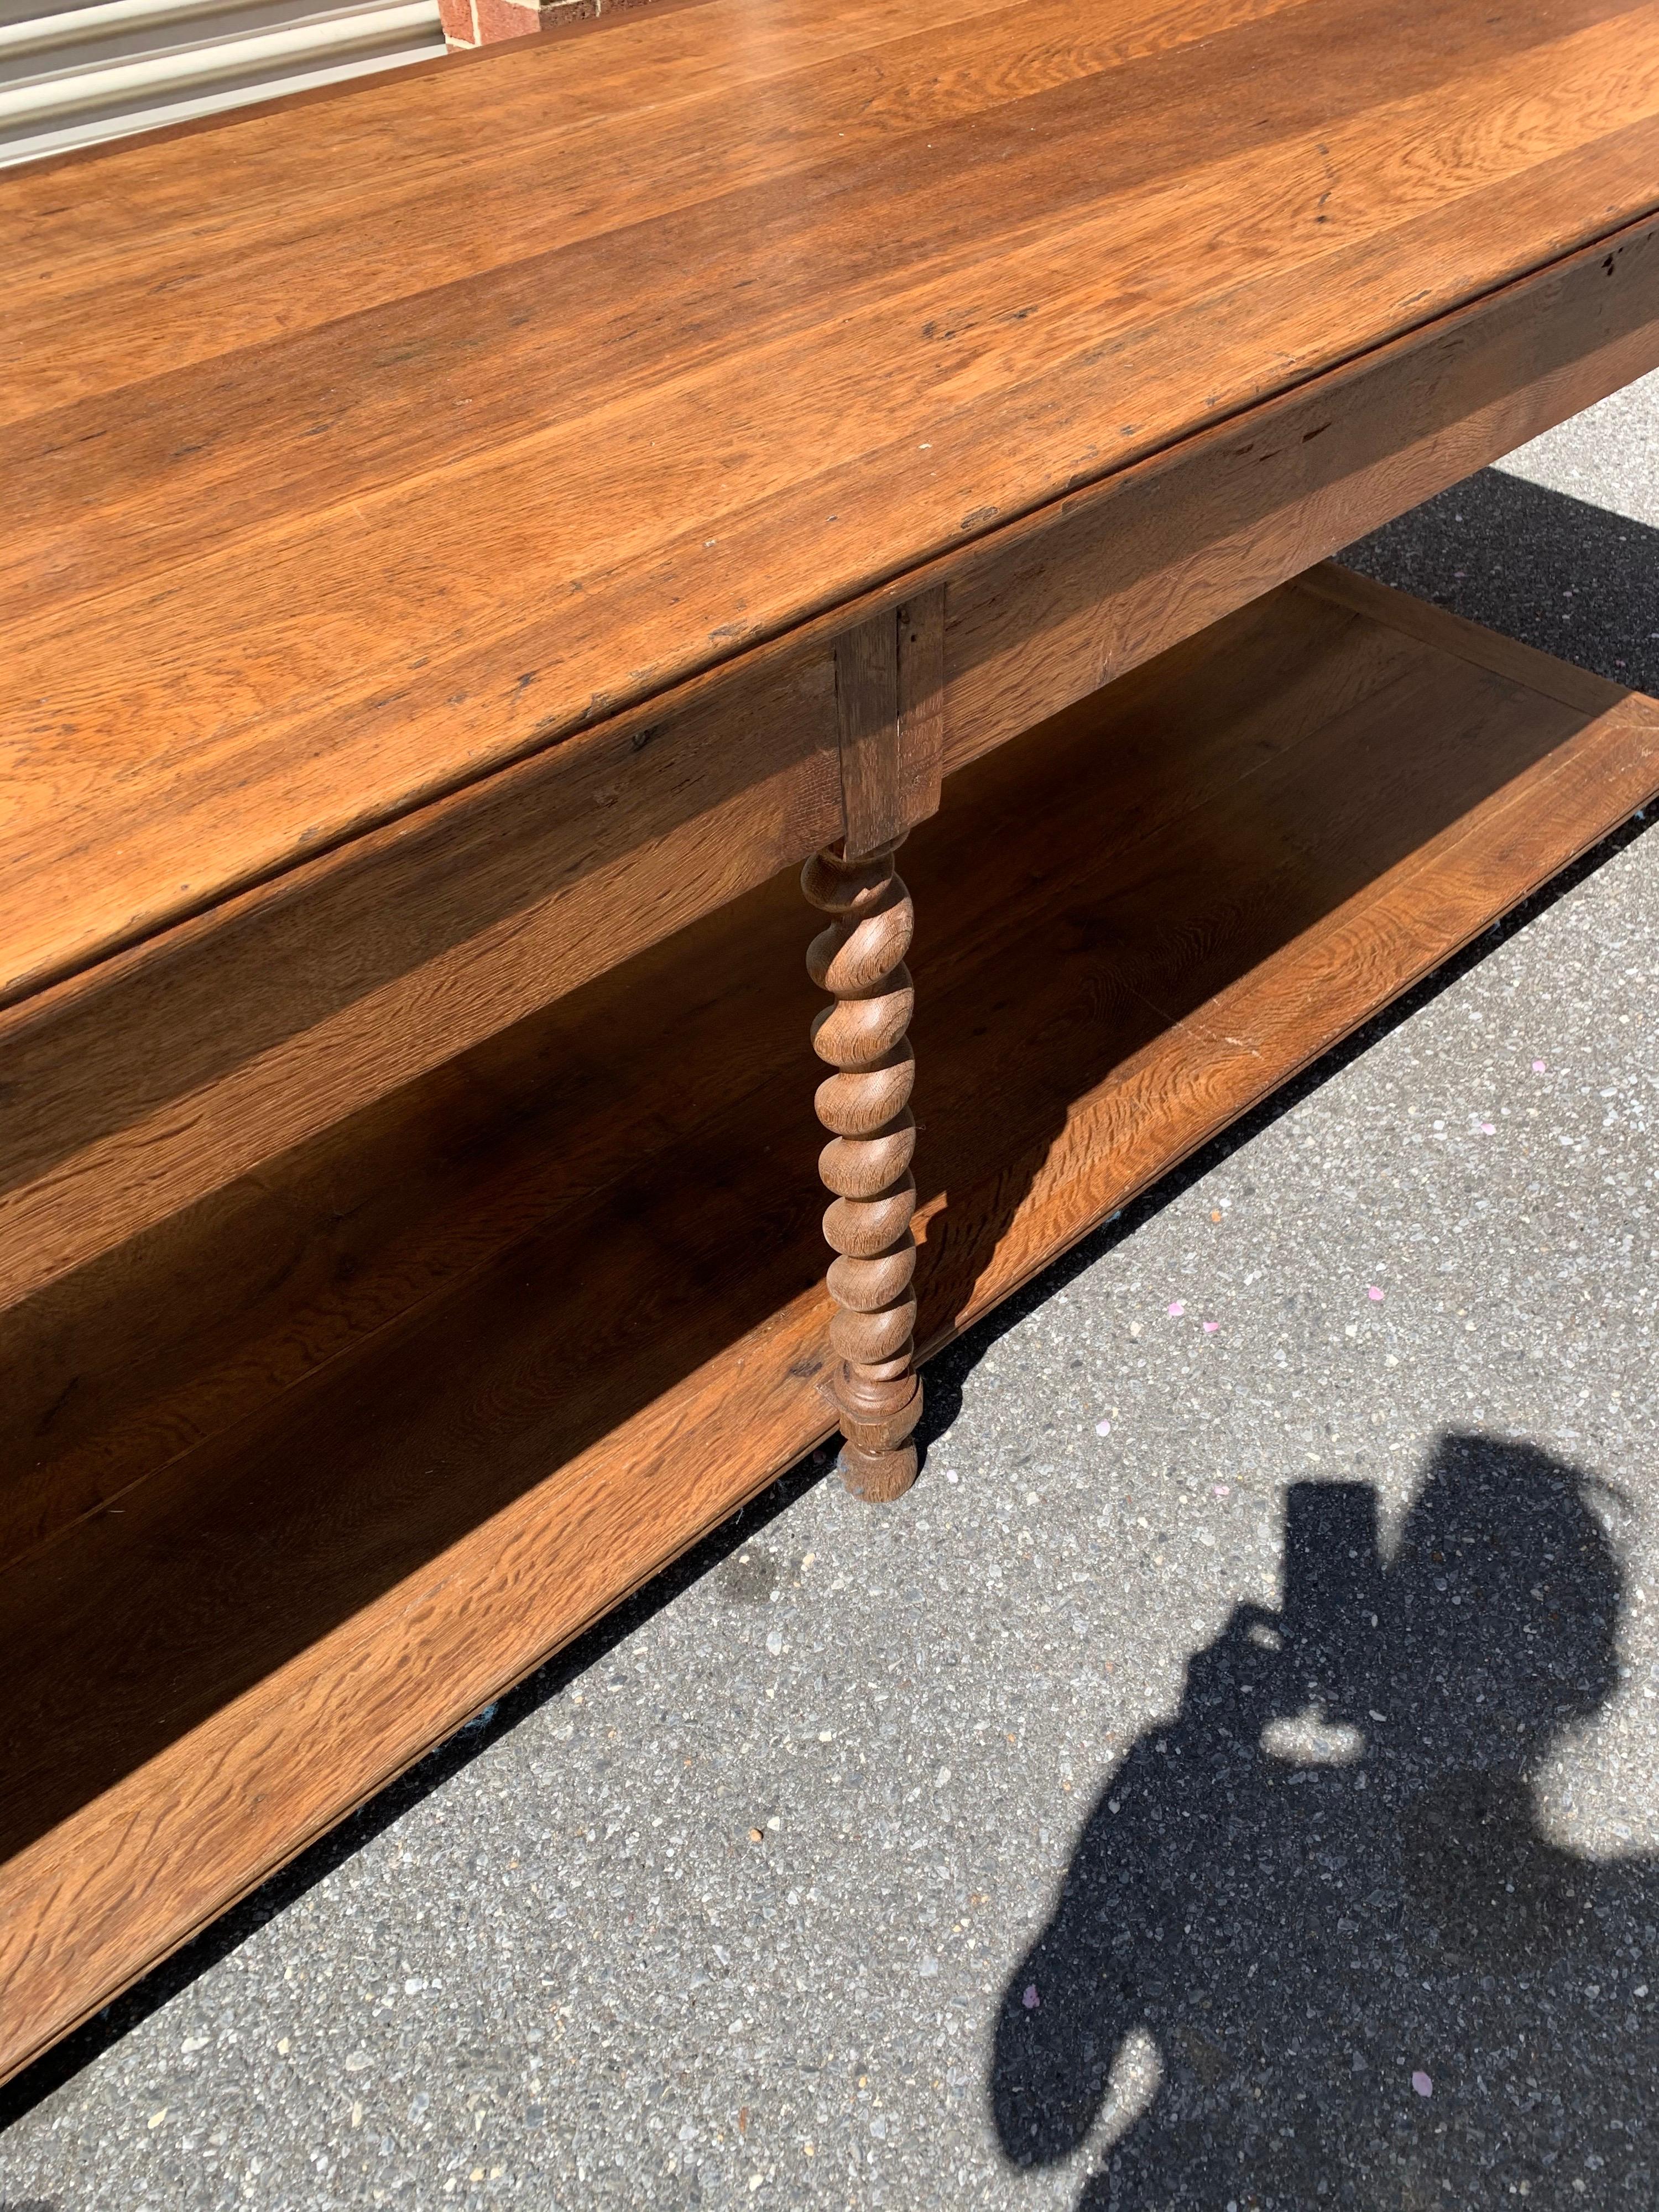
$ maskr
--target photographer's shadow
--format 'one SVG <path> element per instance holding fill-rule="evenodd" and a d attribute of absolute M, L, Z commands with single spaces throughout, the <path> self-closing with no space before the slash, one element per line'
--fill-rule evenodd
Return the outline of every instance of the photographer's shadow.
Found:
<path fill-rule="evenodd" d="M 1102 2116 L 1106 2148 L 1081 2196 L 1091 2212 L 1288 2211 L 1304 2207 L 1466 2208 L 1659 2203 L 1659 2128 L 1649 2123 L 1659 2053 L 1659 1866 L 1633 1858 L 1597 1864 L 1540 1833 L 1534 1787 L 1559 1731 L 1597 1712 L 1614 1690 L 1621 1572 L 1582 1473 L 1528 1447 L 1459 1435 L 1443 1438 L 1389 1564 L 1378 1553 L 1375 1494 L 1365 1485 L 1297 1485 L 1287 1513 L 1284 1613 L 1241 1607 L 1218 1642 L 1194 1659 L 1178 1717 L 1139 1741 L 1113 1775 L 1081 1836 L 1052 1919 L 1012 1979 L 998 2016 L 991 2092 L 1002 2148 L 1020 2166 L 1069 2156 Z"/>

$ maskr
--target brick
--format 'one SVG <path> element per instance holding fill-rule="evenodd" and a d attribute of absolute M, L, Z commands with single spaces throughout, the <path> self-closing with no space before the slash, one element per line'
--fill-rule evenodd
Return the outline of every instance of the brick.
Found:
<path fill-rule="evenodd" d="M 478 43 L 492 43 L 508 39 L 535 34 L 542 29 L 541 11 L 532 0 L 526 5 L 525 0 L 471 0 L 477 18 Z"/>

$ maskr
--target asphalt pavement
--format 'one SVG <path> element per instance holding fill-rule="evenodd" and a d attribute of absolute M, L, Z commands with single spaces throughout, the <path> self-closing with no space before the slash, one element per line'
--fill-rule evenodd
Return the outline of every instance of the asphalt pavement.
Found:
<path fill-rule="evenodd" d="M 1641 823 L 1124 1216 L 934 1364 L 924 1477 L 898 1506 L 863 1508 L 811 1464 L 4 2095 L 0 2201 L 10 2212 L 126 2208 L 939 2206 L 1224 2212 L 1659 2203 L 1659 1526 L 1653 1501 L 1659 842 Z M 1651 380 L 1354 548 L 1353 564 L 1631 684 L 1659 692 L 1659 379 Z"/>

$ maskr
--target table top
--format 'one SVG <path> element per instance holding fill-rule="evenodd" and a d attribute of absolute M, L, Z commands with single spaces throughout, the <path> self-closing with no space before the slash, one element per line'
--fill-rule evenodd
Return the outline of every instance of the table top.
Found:
<path fill-rule="evenodd" d="M 1659 204 L 1659 7 L 1591 0 L 696 0 L 0 177 L 6 341 L 0 599 L 5 803 L 0 816 L 0 998 L 16 999 L 240 889 L 719 662 L 1617 228 Z"/>

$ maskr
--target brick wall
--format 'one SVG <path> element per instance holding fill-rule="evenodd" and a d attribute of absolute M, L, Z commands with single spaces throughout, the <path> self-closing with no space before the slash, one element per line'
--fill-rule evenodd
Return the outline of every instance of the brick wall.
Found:
<path fill-rule="evenodd" d="M 450 51 L 468 50 L 486 44 L 558 28 L 616 11 L 620 7 L 642 5 L 642 0 L 440 0 L 440 14 Z"/>

